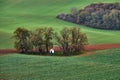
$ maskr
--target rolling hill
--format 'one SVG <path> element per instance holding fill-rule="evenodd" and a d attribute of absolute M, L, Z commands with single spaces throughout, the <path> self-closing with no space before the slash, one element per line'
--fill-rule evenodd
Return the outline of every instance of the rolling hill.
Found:
<path fill-rule="evenodd" d="M 62 29 L 64 27 L 72 27 L 76 26 L 81 27 L 81 30 L 87 34 L 89 41 L 90 44 L 94 44 L 109 43 L 120 43 L 120 39 L 119 34 L 120 36 L 120 31 L 115 31 L 101 30 L 85 27 L 87 26 L 83 26 L 67 22 L 66 22 L 56 19 L 56 16 L 62 12 L 67 13 L 69 13 L 70 9 L 74 7 L 81 9 L 88 5 L 92 3 L 101 2 L 111 3 L 114 2 L 120 2 L 119 0 L 90 0 L 92 1 L 84 0 L 75 0 L 77 1 L 69 0 L 62 0 L 64 1 L 58 0 L 54 0 L 56 1 L 50 0 L 0 0 L 0 48 L 13 48 L 13 44 L 14 40 L 12 38 L 13 31 L 18 27 L 23 27 L 27 28 L 31 30 L 35 29 L 39 27 L 50 27 L 48 26 L 55 28 L 56 31 L 58 31 Z"/>
<path fill-rule="evenodd" d="M 50 56 L 38 56 L 32 55 L 18 54 L 14 54 L 0 55 L 0 80 L 119 80 L 120 78 L 119 73 L 120 75 L 120 49 L 112 49 L 110 50 L 96 51 L 95 54 L 90 55 L 86 56 L 72 56 L 68 57 Z M 75 24 L 67 22 L 62 21 L 57 19 L 56 16 L 62 12 L 65 13 L 69 13 L 70 9 L 74 7 L 81 9 L 88 5 L 92 3 L 104 2 L 107 3 L 120 2 L 119 0 L 0 0 L 0 48 L 13 48 L 13 45 L 14 41 L 12 37 L 13 36 L 13 32 L 16 28 L 20 27 L 24 27 L 30 30 L 33 30 L 39 27 L 52 27 L 57 31 L 61 30 L 64 27 L 72 27 L 77 26 L 81 28 L 81 30 L 87 34 L 89 41 L 90 44 L 94 44 L 115 43 L 120 43 L 120 31 L 103 30 L 90 28 L 85 26 Z"/>

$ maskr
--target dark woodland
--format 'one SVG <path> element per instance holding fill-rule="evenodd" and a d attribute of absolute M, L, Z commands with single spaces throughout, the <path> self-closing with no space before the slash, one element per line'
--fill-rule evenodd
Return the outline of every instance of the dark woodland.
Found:
<path fill-rule="evenodd" d="M 63 20 L 78 24 L 84 25 L 90 27 L 101 29 L 114 30 L 120 30 L 120 3 L 95 3 L 97 4 L 92 4 L 88 6 L 87 6 L 83 9 L 77 10 L 77 8 L 73 8 L 71 9 L 71 13 L 69 14 L 65 14 L 63 13 L 57 16 L 57 18 Z"/>

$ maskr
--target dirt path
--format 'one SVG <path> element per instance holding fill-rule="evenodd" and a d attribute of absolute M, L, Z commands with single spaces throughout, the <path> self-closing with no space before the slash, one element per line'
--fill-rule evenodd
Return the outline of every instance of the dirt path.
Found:
<path fill-rule="evenodd" d="M 80 56 L 87 56 L 93 54 L 95 54 L 95 51 L 88 51 L 83 54 L 78 55 Z"/>
<path fill-rule="evenodd" d="M 84 55 L 89 55 L 95 53 L 94 51 L 100 50 L 111 49 L 116 48 L 120 48 L 120 43 L 118 44 L 100 44 L 88 45 L 84 46 L 84 49 L 88 52 L 85 54 L 81 54 Z M 12 53 L 17 53 L 17 50 L 15 49 L 0 49 L 0 55 L 7 54 L 12 54 L 10 53 L 14 54 Z M 57 51 L 61 51 L 60 47 L 54 47 L 54 50 Z"/>
<path fill-rule="evenodd" d="M 12 54 L 17 52 L 17 50 L 15 49 L 0 49 L 0 55 L 7 54 Z"/>
<path fill-rule="evenodd" d="M 92 45 L 88 45 L 84 46 L 84 49 L 87 51 L 92 51 L 103 50 L 107 49 L 120 48 L 120 44 L 96 44 Z M 58 47 L 54 47 L 54 50 L 56 51 L 60 51 L 62 50 Z"/>
<path fill-rule="evenodd" d="M 86 51 L 90 51 L 103 50 L 107 49 L 120 48 L 120 43 L 116 44 L 98 44 L 92 45 L 88 45 L 84 47 Z"/>

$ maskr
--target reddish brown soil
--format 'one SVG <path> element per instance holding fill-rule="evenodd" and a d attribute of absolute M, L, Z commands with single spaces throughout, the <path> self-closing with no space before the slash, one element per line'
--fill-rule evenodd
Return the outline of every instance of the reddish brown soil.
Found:
<path fill-rule="evenodd" d="M 84 46 L 84 49 L 87 51 L 91 51 L 102 50 L 115 48 L 120 48 L 120 44 L 96 44 L 92 45 L 88 45 Z M 60 47 L 54 47 L 54 50 L 57 51 L 61 51 Z"/>
<path fill-rule="evenodd" d="M 98 44 L 92 45 L 88 45 L 84 47 L 86 51 L 90 51 L 103 50 L 107 49 L 120 48 L 120 43 L 118 44 Z"/>
<path fill-rule="evenodd" d="M 80 54 L 84 56 L 85 55 L 89 55 L 94 53 L 94 51 L 100 50 L 111 49 L 116 48 L 120 48 L 120 43 L 118 44 L 102 44 L 88 45 L 84 46 L 84 49 L 87 51 L 86 54 Z M 12 53 L 17 53 L 17 50 L 15 49 L 0 49 L 0 55 L 3 54 L 12 54 L 10 53 L 14 54 Z M 63 50 L 59 47 L 54 47 L 54 50 L 56 51 L 60 51 Z"/>
<path fill-rule="evenodd" d="M 111 49 L 116 48 L 120 48 L 120 44 L 98 44 L 94 45 L 90 45 L 84 46 L 84 47 L 87 52 L 83 54 L 80 54 L 80 56 L 87 56 L 95 53 L 95 51 L 100 50 Z"/>
<path fill-rule="evenodd" d="M 17 50 L 15 49 L 0 49 L 0 55 L 5 54 L 12 54 L 17 52 Z"/>
<path fill-rule="evenodd" d="M 95 51 L 88 51 L 83 54 L 80 54 L 80 56 L 87 56 L 93 54 L 95 54 Z"/>

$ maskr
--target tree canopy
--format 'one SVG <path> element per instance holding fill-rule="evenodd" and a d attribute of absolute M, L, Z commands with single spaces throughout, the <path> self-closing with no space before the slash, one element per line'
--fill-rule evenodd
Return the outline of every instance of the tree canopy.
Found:
<path fill-rule="evenodd" d="M 53 48 L 54 45 L 57 45 L 62 48 L 61 53 L 62 51 L 64 55 L 72 55 L 73 53 L 76 54 L 80 54 L 84 49 L 83 50 L 84 46 L 84 45 L 88 44 L 88 42 L 86 34 L 81 32 L 80 29 L 81 28 L 76 27 L 70 28 L 66 28 L 66 27 L 61 30 L 60 33 L 55 32 L 53 28 L 49 27 L 44 27 L 46 28 L 38 28 L 34 31 L 30 31 L 24 28 L 17 28 L 14 32 L 15 44 L 14 42 L 15 47 L 18 51 L 26 53 L 27 52 L 34 52 L 32 51 L 37 50 L 40 54 L 44 53 L 48 54 L 50 49 Z"/>
<path fill-rule="evenodd" d="M 71 13 L 69 14 L 61 14 L 57 16 L 57 18 L 67 21 L 79 24 L 85 25 L 90 27 L 102 29 L 115 30 L 120 30 L 120 3 L 94 3 L 96 4 L 92 4 L 88 6 L 87 6 L 83 9 L 81 9 L 77 11 L 77 9 L 73 8 L 71 9 Z"/>

